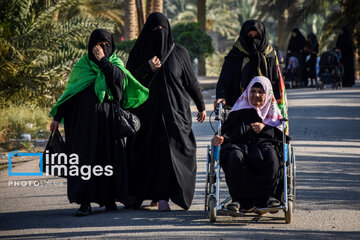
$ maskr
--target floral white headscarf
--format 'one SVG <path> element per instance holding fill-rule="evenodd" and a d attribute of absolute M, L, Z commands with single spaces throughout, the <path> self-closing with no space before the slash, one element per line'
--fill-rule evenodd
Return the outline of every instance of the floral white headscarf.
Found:
<path fill-rule="evenodd" d="M 269 79 L 263 76 L 258 76 L 253 78 L 246 89 L 236 102 L 232 108 L 231 112 L 236 111 L 243 109 L 249 109 L 253 108 L 257 111 L 258 115 L 262 120 L 264 124 L 276 127 L 280 130 L 283 131 L 282 123 L 281 119 L 283 118 L 280 110 L 275 99 L 271 83 Z M 259 83 L 262 85 L 266 95 L 264 104 L 258 108 L 250 103 L 250 91 L 255 83 Z"/>

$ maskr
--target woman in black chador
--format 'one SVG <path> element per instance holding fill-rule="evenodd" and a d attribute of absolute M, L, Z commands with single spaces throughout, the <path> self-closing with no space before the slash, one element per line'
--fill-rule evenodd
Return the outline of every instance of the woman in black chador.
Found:
<path fill-rule="evenodd" d="M 220 162 L 225 174 L 226 180 L 233 203 L 228 204 L 227 208 L 232 211 L 252 211 L 257 207 L 275 207 L 279 205 L 279 201 L 281 197 L 282 187 L 279 183 L 281 178 L 279 151 L 279 147 L 281 148 L 282 133 L 283 129 L 281 123 L 282 115 L 276 103 L 270 81 L 266 77 L 258 76 L 253 79 L 249 84 L 246 90 L 236 102 L 231 111 L 221 130 L 222 136 L 215 135 L 214 140 L 214 145 L 218 145 L 222 144 Z"/>
<path fill-rule="evenodd" d="M 233 106 L 235 102 L 246 88 L 253 77 L 258 76 L 265 76 L 270 79 L 276 99 L 280 99 L 279 78 L 277 71 L 275 49 L 269 44 L 265 26 L 263 22 L 256 20 L 247 20 L 242 26 L 239 37 L 225 59 L 216 89 L 216 95 L 215 106 L 217 106 L 220 101 L 231 107 Z"/>
<path fill-rule="evenodd" d="M 163 14 L 156 12 L 149 16 L 129 56 L 127 67 L 136 78 L 150 90 L 148 102 L 134 111 L 141 120 L 142 127 L 136 135 L 127 139 L 127 153 L 129 169 L 129 199 L 125 207 L 137 209 L 144 200 L 153 200 L 153 204 L 158 203 L 158 211 L 169 211 L 168 199 L 185 209 L 190 207 L 194 193 L 196 173 L 196 144 L 192 129 L 192 119 L 190 107 L 190 97 L 193 99 L 199 112 L 196 119 L 202 123 L 206 117 L 205 107 L 199 84 L 192 70 L 189 54 L 184 47 L 173 43 L 169 21 Z"/>
<path fill-rule="evenodd" d="M 341 61 L 344 67 L 343 82 L 343 86 L 346 87 L 350 87 L 354 85 L 355 83 L 355 76 L 354 55 L 354 50 L 353 41 L 351 33 L 348 28 L 346 26 L 342 27 L 341 32 L 337 40 L 336 46 L 341 52 Z"/>
<path fill-rule="evenodd" d="M 288 46 L 287 53 L 287 59 L 292 56 L 297 58 L 299 62 L 300 72 L 302 81 L 305 87 L 306 85 L 307 87 L 307 78 L 305 72 L 305 59 L 304 48 L 306 45 L 306 40 L 298 28 L 294 28 L 291 33 L 291 35 Z"/>
<path fill-rule="evenodd" d="M 313 33 L 309 33 L 307 37 L 306 45 L 304 49 L 306 54 L 310 56 L 306 63 L 306 77 L 310 79 L 311 85 L 311 87 L 317 86 L 316 66 L 317 62 L 317 55 L 319 50 L 319 46 L 316 35 Z"/>
<path fill-rule="evenodd" d="M 73 68 L 64 93 L 52 109 L 51 114 L 55 119 L 50 126 L 50 131 L 55 131 L 58 127 L 59 122 L 64 121 L 67 155 L 78 154 L 78 168 L 87 167 L 76 174 L 68 173 L 67 180 L 69 201 L 81 204 L 80 209 L 76 212 L 76 216 L 87 216 L 91 211 L 90 202 L 98 203 L 101 207 L 105 205 L 106 210 L 117 210 L 116 201 L 124 202 L 127 197 L 127 190 L 128 181 L 124 141 L 116 131 L 117 126 L 115 119 L 113 102 L 121 103 L 123 107 L 130 108 L 136 107 L 146 100 L 148 95 L 148 89 L 139 84 L 136 80 L 123 66 L 122 62 L 114 53 L 114 42 L 110 33 L 102 28 L 92 31 L 88 46 L 88 52 L 77 62 Z"/>

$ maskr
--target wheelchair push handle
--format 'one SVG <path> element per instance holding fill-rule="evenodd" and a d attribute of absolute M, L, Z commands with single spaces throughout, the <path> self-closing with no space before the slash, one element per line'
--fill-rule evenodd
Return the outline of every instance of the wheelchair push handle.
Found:
<path fill-rule="evenodd" d="M 218 105 L 218 107 L 214 109 L 214 111 L 216 115 L 215 120 L 220 121 L 220 120 L 224 120 L 223 118 L 223 114 L 225 110 L 231 110 L 231 107 L 230 107 L 225 104 L 221 102 Z"/>
<path fill-rule="evenodd" d="M 217 130 L 219 136 L 221 136 L 221 122 L 222 118 L 221 120 L 222 113 L 223 105 L 220 101 L 219 106 L 217 117 L 218 123 L 218 130 L 217 128 L 218 132 Z"/>

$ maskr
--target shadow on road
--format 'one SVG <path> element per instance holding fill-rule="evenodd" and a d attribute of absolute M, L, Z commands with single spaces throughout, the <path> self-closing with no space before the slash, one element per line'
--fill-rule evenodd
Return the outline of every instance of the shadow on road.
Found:
<path fill-rule="evenodd" d="M 63 209 L 59 210 L 50 210 L 8 213 L 0 214 L 0 219 L 8 219 L 8 221 L 1 223 L 1 231 L 19 230 L 23 231 L 29 229 L 39 228 L 40 232 L 24 234 L 20 234 L 2 235 L 0 238 L 13 239 L 18 239 L 31 238 L 42 239 L 76 237 L 86 238 L 87 236 L 92 237 L 103 237 L 109 234 L 115 234 L 118 236 L 131 235 L 131 237 L 139 239 L 136 234 L 145 234 L 149 237 L 139 237 L 142 238 L 161 237 L 162 233 L 176 237 L 188 236 L 193 232 L 204 231 L 207 237 L 235 238 L 240 239 L 239 230 L 236 226 L 241 227 L 241 231 L 247 231 L 246 239 L 268 239 L 270 235 L 278 236 L 275 239 L 316 239 L 323 240 L 334 239 L 340 236 L 344 239 L 359 239 L 360 232 L 348 231 L 350 232 L 338 231 L 302 231 L 298 230 L 290 231 L 287 229 L 275 228 L 281 219 L 283 223 L 283 218 L 268 216 L 259 218 L 255 215 L 249 215 L 239 218 L 225 218 L 215 223 L 210 223 L 204 216 L 206 212 L 200 211 L 174 211 L 167 213 L 160 213 L 156 211 L 140 210 L 135 211 L 129 210 L 121 210 L 111 213 L 105 213 L 101 210 L 97 210 L 91 215 L 83 218 L 73 217 L 74 209 Z M 270 229 L 255 229 L 252 227 L 247 227 L 247 223 L 255 224 L 255 228 L 257 222 L 264 224 L 274 224 L 274 228 Z M 11 219 L 22 219 L 23 224 L 19 227 L 15 224 L 11 224 Z M 106 218 L 102 217 L 100 222 L 98 221 L 100 214 L 107 214 Z M 164 225 L 174 226 L 167 228 L 160 228 Z M 47 234 L 46 229 L 53 232 Z M 67 231 L 75 228 L 75 231 Z M 54 227 L 58 230 L 53 231 Z M 63 232 L 61 229 L 68 230 Z M 124 230 L 118 228 L 124 227 Z"/>

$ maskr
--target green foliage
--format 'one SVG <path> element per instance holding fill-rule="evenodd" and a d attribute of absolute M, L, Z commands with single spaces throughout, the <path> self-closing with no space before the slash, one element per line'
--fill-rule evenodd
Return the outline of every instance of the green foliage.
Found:
<path fill-rule="evenodd" d="M 179 24 L 173 27 L 173 34 L 174 42 L 183 45 L 188 51 L 192 60 L 193 60 L 203 54 L 207 55 L 211 55 L 214 51 L 214 49 L 212 45 L 212 41 L 210 36 L 209 36 L 203 31 L 198 27 L 197 23 L 189 23 L 187 24 Z"/>
<path fill-rule="evenodd" d="M 230 49 L 230 48 L 223 52 L 216 51 L 210 56 L 206 58 L 206 62 L 207 76 L 218 77 L 220 74 L 222 66 L 224 62 L 225 57 L 229 51 Z"/>
<path fill-rule="evenodd" d="M 121 59 L 124 63 L 125 66 L 130 52 L 134 45 L 136 41 L 136 39 L 134 39 L 134 40 L 118 42 L 119 43 L 115 43 L 116 52 L 117 56 L 121 58 Z"/>
<path fill-rule="evenodd" d="M 0 0 L 1 7 L 0 12 L 1 18 L 0 25 L 0 106 L 7 106 L 11 104 L 18 104 L 30 103 L 42 106 L 48 106 L 55 103 L 56 99 L 61 95 L 72 67 L 75 63 L 86 51 L 86 42 L 92 30 L 102 27 L 113 31 L 113 24 L 109 23 L 101 18 L 94 20 L 83 18 L 75 17 L 65 21 L 58 20 L 59 13 L 77 4 L 77 0 L 63 0 L 54 2 L 49 0 Z"/>
<path fill-rule="evenodd" d="M 48 137 L 49 133 L 46 131 L 47 125 L 50 121 L 48 115 L 49 109 L 36 107 L 32 105 L 24 105 L 20 106 L 13 105 L 0 109 L 1 120 L 0 123 L 0 147 L 4 150 L 12 150 L 16 148 L 27 148 L 33 144 L 26 142 L 11 141 L 11 139 L 20 139 L 23 133 L 30 134 L 32 139 L 43 139 Z"/>
<path fill-rule="evenodd" d="M 344 25 L 347 25 L 351 31 L 356 32 L 355 29 L 359 28 L 357 32 L 358 36 L 354 36 L 354 40 L 360 35 L 360 14 L 360 1 L 348 0 L 316 0 L 318 1 L 310 0 L 285 0 L 267 0 L 261 2 L 260 11 L 263 17 L 272 17 L 277 18 L 282 14 L 284 14 L 286 19 L 286 24 L 282 28 L 287 34 L 289 38 L 291 29 L 296 27 L 306 33 L 313 32 L 316 34 L 319 40 L 321 51 L 325 51 L 330 49 L 335 46 L 336 37 L 339 33 L 339 29 Z"/>
<path fill-rule="evenodd" d="M 124 32 L 124 24 L 125 26 L 124 17 L 125 14 L 123 6 L 124 2 L 123 0 L 78 0 L 76 5 L 60 13 L 59 18 L 63 20 L 68 20 L 74 17 L 79 17 L 89 19 L 93 21 L 98 19 L 100 17 L 108 22 L 114 23 L 114 39 L 120 39 Z"/>
<path fill-rule="evenodd" d="M 238 19 L 240 11 L 242 11 L 242 6 L 237 5 L 231 0 L 218 1 L 214 0 L 206 0 L 206 31 L 218 33 L 219 35 L 228 39 L 234 40 L 239 33 L 241 24 L 240 26 Z M 166 6 L 169 8 L 168 13 L 172 24 L 175 25 L 182 23 L 189 23 L 197 21 L 197 12 L 196 1 L 193 0 L 189 1 L 184 1 L 168 0 Z"/>
<path fill-rule="evenodd" d="M 136 41 L 136 39 L 128 41 L 123 41 L 115 44 L 117 50 L 123 51 L 127 53 L 131 53 L 130 52 L 134 45 Z"/>

